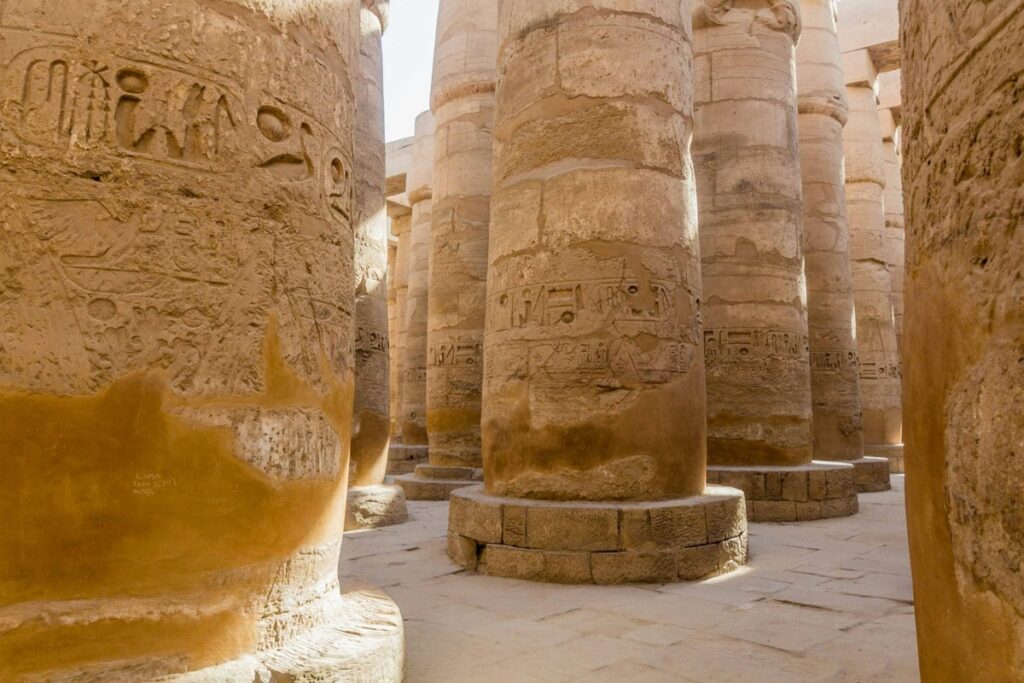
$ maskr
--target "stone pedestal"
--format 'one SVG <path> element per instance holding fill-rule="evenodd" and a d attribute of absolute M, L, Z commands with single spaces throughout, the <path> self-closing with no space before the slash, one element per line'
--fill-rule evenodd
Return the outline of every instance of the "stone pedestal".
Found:
<path fill-rule="evenodd" d="M 907 203 L 906 372 L 907 509 L 922 681 L 1018 681 L 1024 668 L 1024 584 L 1021 574 L 1024 540 L 1021 484 L 1024 479 L 1024 328 L 1021 303 L 1024 298 L 1024 190 L 1022 79 L 1024 72 L 1024 4 L 971 2 L 949 5 L 940 13 L 929 0 L 901 1 L 903 57 L 903 177 Z"/>
<path fill-rule="evenodd" d="M 419 115 L 416 120 L 416 134 L 413 150 L 413 161 L 407 177 L 407 191 L 412 210 L 407 252 L 408 283 L 403 312 L 405 322 L 403 336 L 401 435 L 402 444 L 408 446 L 427 445 L 426 416 L 426 385 L 429 252 L 432 216 L 431 211 L 434 147 L 434 119 L 429 111 Z M 403 246 L 400 235 L 400 253 Z"/>
<path fill-rule="evenodd" d="M 452 494 L 449 552 L 458 564 L 489 573 L 537 580 L 587 582 L 664 581 L 697 578 L 729 570 L 746 559 L 743 494 L 731 489 L 705 491 L 706 418 L 699 318 L 700 276 L 692 170 L 688 150 L 692 130 L 689 20 L 679 2 L 637 3 L 620 0 L 538 0 L 527 3 L 501 3 L 493 194 L 490 234 L 482 433 L 485 487 L 460 489 Z M 728 531 L 708 536 L 707 520 Z"/>
<path fill-rule="evenodd" d="M 391 425 L 389 397 L 390 378 L 387 259 L 388 218 L 385 205 L 384 113 L 381 38 L 388 16 L 388 2 L 363 2 L 360 12 L 359 75 L 356 102 L 354 203 L 355 331 L 355 384 L 352 445 L 349 484 L 351 488 L 348 499 L 345 529 L 385 526 L 406 521 L 407 515 L 403 491 L 382 484 L 387 471 Z"/>
<path fill-rule="evenodd" d="M 481 395 L 483 372 L 483 345 L 491 182 L 492 137 L 496 51 L 497 3 L 490 0 L 442 0 L 439 9 L 431 105 L 436 121 L 430 265 L 427 378 L 427 428 L 430 446 L 430 468 L 418 468 L 417 473 L 430 473 L 430 478 L 418 484 L 401 479 L 408 494 L 415 499 L 428 495 L 431 499 L 458 486 L 468 471 L 480 479 L 481 456 L 480 445 Z"/>
<path fill-rule="evenodd" d="M 459 565 L 494 576 L 545 582 L 614 584 L 653 582 L 662 583 L 702 579 L 737 569 L 746 563 L 747 537 L 743 498 L 735 489 L 709 486 L 702 495 L 672 500 L 633 502 L 603 502 L 535 500 L 487 495 L 482 486 L 453 491 L 450 502 L 448 553 Z"/>
<path fill-rule="evenodd" d="M 448 500 L 450 493 L 457 489 L 477 484 L 483 480 L 483 470 L 479 468 L 446 466 L 435 466 L 431 464 L 416 464 L 412 474 L 405 474 L 395 477 L 395 482 L 404 489 L 407 497 L 412 500 Z"/>
<path fill-rule="evenodd" d="M 847 203 L 850 226 L 852 267 L 855 299 L 865 446 L 898 444 L 902 442 L 901 375 L 893 313 L 892 284 L 883 197 L 885 182 L 882 137 L 874 89 L 850 71 L 848 78 L 856 79 L 846 87 L 851 113 L 844 134 Z"/>
<path fill-rule="evenodd" d="M 23 0 L 0 5 L 0 147 L 0 261 L 0 437 L 5 495 L 0 502 L 0 680 L 151 680 L 188 673 L 188 680 L 400 680 L 402 619 L 389 600 L 349 598 L 338 587 L 337 568 L 344 521 L 354 393 L 354 90 L 359 34 L 359 2 L 344 0 L 303 5 L 285 1 L 65 2 Z"/>
<path fill-rule="evenodd" d="M 709 483 L 731 478 L 735 467 L 743 471 L 742 481 L 765 481 L 786 469 L 809 490 L 807 468 L 832 472 L 836 485 L 823 489 L 814 515 L 853 514 L 857 509 L 851 466 L 832 462 L 812 462 L 812 405 L 802 235 L 803 209 L 797 123 L 797 96 L 794 75 L 795 45 L 800 29 L 799 7 L 793 2 L 752 2 L 742 6 L 700 1 L 694 4 L 695 58 L 695 111 L 694 152 L 697 180 L 704 295 L 704 344 L 707 372 Z M 780 487 L 751 485 L 745 487 L 751 521 L 800 520 L 794 502 Z M 809 493 L 799 495 L 800 502 L 809 503 Z M 824 513 L 820 500 L 829 501 Z"/>

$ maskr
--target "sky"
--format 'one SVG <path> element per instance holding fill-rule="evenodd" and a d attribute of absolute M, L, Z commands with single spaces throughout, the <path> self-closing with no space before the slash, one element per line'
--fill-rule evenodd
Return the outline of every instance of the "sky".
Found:
<path fill-rule="evenodd" d="M 435 30 L 438 7 L 438 0 L 390 0 L 390 22 L 383 36 L 385 115 L 385 135 L 387 142 L 410 136 L 414 133 L 414 119 L 421 112 L 429 108 L 429 103 Z"/>

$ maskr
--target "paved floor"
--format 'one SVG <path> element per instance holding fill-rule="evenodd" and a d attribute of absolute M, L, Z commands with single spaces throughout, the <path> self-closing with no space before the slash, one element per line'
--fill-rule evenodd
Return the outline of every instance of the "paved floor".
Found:
<path fill-rule="evenodd" d="M 447 503 L 410 503 L 411 521 L 397 527 L 346 534 L 341 571 L 383 587 L 402 609 L 407 630 L 407 683 L 513 683 L 584 681 L 591 683 L 803 683 L 893 683 L 919 680 L 903 500 L 903 476 L 894 478 L 894 491 L 861 496 L 861 513 L 851 518 L 799 524 L 752 524 L 750 530 L 752 561 L 739 572 L 701 583 L 640 586 L 559 586 L 465 574 L 445 556 Z"/>

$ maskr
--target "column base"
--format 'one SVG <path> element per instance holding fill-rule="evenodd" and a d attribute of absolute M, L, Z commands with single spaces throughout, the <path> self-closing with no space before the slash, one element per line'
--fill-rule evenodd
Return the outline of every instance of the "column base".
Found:
<path fill-rule="evenodd" d="M 796 522 L 848 516 L 858 512 L 858 505 L 854 466 L 849 463 L 814 461 L 810 464 L 790 467 L 768 466 L 737 467 L 723 466 L 709 466 L 707 473 L 708 483 L 737 488 L 745 493 L 748 520 L 754 522 Z"/>
<path fill-rule="evenodd" d="M 855 479 L 858 493 L 864 493 L 879 492 L 891 490 L 890 475 L 890 462 L 887 458 L 866 456 L 851 462 L 855 469 Z"/>
<path fill-rule="evenodd" d="M 392 444 L 389 449 L 387 475 L 398 475 L 412 473 L 417 465 L 428 462 L 429 447 L 425 445 L 414 445 Z"/>
<path fill-rule="evenodd" d="M 884 457 L 889 461 L 890 469 L 890 473 L 900 474 L 905 473 L 904 458 L 904 444 L 892 444 L 870 445 L 864 445 L 864 452 L 866 456 L 879 457 Z"/>
<path fill-rule="evenodd" d="M 405 490 L 406 497 L 410 500 L 430 500 L 435 501 L 448 500 L 451 493 L 458 489 L 479 484 L 483 479 L 483 469 L 466 467 L 450 467 L 427 465 L 417 465 L 414 474 L 408 474 L 395 477 L 394 482 Z"/>
<path fill-rule="evenodd" d="M 403 621 L 398 606 L 385 594 L 373 587 L 348 588 L 339 599 L 340 606 L 329 622 L 294 639 L 280 649 L 254 654 L 220 665 L 187 673 L 155 679 L 177 683 L 236 683 L 240 682 L 271 683 L 277 681 L 288 681 L 292 683 L 400 683 L 404 676 L 405 645 Z"/>
<path fill-rule="evenodd" d="M 452 492 L 449 514 L 448 554 L 459 566 L 493 576 L 554 583 L 593 584 L 661 583 L 695 580 L 733 571 L 747 562 L 747 531 L 743 493 L 732 488 L 708 486 L 704 495 L 665 501 L 620 502 L 552 501 L 489 496 L 480 485 Z"/>
<path fill-rule="evenodd" d="M 408 520 L 408 514 L 405 495 L 402 487 L 383 484 L 348 488 L 346 513 L 345 530 L 372 529 L 404 523 Z"/>

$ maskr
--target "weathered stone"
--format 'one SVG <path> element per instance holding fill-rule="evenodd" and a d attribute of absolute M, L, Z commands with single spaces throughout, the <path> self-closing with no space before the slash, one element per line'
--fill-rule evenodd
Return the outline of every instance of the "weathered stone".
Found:
<path fill-rule="evenodd" d="M 346 518 L 345 530 L 376 528 L 403 523 L 409 518 L 404 492 L 400 487 L 382 484 L 374 486 L 350 487 L 347 496 Z"/>
<path fill-rule="evenodd" d="M 904 348 L 907 358 L 905 378 L 907 505 L 922 680 L 946 682 L 962 680 L 1014 680 L 1024 668 L 1024 587 L 1021 571 L 1024 548 L 1021 484 L 1024 479 L 1024 329 L 1021 324 L 1021 303 L 1024 299 L 1024 231 L 1024 169 L 1022 88 L 1024 16 L 1020 2 L 965 2 L 937 12 L 933 2 L 905 0 L 901 4 L 903 58 L 903 181 L 907 202 L 907 278 Z"/>
<path fill-rule="evenodd" d="M 482 544 L 501 544 L 503 537 L 503 518 L 501 505 L 489 505 L 469 497 L 456 497 L 450 500 L 449 514 L 452 528 L 458 529 L 461 535 L 469 537 Z"/>
<path fill-rule="evenodd" d="M 447 553 L 452 560 L 469 571 L 476 571 L 479 559 L 478 552 L 480 545 L 474 539 L 449 531 L 447 538 Z"/>
<path fill-rule="evenodd" d="M 591 565 L 594 584 L 618 584 L 644 582 L 673 582 L 679 579 L 676 556 L 679 551 L 667 550 L 642 550 L 638 551 L 608 552 L 596 552 L 591 554 Z"/>
<path fill-rule="evenodd" d="M 847 220 L 842 132 L 848 113 L 833 0 L 800 0 L 803 30 L 796 52 L 799 118 L 798 127 L 804 203 L 804 226 L 803 241 L 807 287 L 814 449 L 816 459 L 847 461 L 862 457 L 863 436 L 850 251 L 849 225 Z"/>
<path fill-rule="evenodd" d="M 481 467 L 480 430 L 484 320 L 486 297 L 488 234 L 490 212 L 492 137 L 497 39 L 497 3 L 485 0 L 442 0 L 439 5 L 431 104 L 436 121 L 430 265 L 427 380 L 427 427 L 431 448 L 431 462 L 436 466 Z"/>
<path fill-rule="evenodd" d="M 383 596 L 357 590 L 342 598 L 336 574 L 344 522 L 355 385 L 354 184 L 368 166 L 355 148 L 360 3 L 352 0 L 298 4 L 289 1 L 63 2 L 21 0 L 0 6 L 0 255 L 0 433 L 4 462 L 0 563 L 0 679 L 9 680 L 257 680 L 275 671 L 281 680 L 356 679 L 374 668 L 383 682 L 402 676 L 402 622 L 396 606 Z"/>
<path fill-rule="evenodd" d="M 506 504 L 502 506 L 503 516 L 503 530 L 502 543 L 506 545 L 525 547 L 527 542 L 526 530 L 527 528 L 527 510 L 525 506 L 511 505 Z"/>
<path fill-rule="evenodd" d="M 388 222 L 385 206 L 385 168 L 382 36 L 387 3 L 374 2 L 361 5 L 356 104 L 353 186 L 355 329 L 354 351 L 355 381 L 350 486 L 377 486 L 382 484 L 387 470 L 391 422 L 389 399 L 390 371 L 388 321 L 387 244 Z M 404 515 L 373 515 L 375 525 L 392 518 L 397 524 L 404 520 Z"/>
<path fill-rule="evenodd" d="M 526 547 L 550 550 L 570 550 L 609 551 L 618 549 L 618 511 L 613 507 L 579 506 L 527 505 Z"/>

